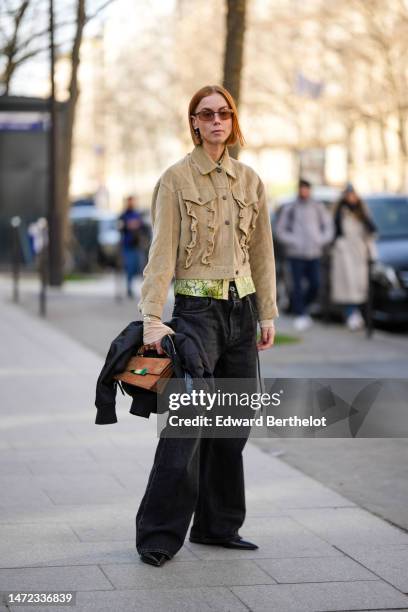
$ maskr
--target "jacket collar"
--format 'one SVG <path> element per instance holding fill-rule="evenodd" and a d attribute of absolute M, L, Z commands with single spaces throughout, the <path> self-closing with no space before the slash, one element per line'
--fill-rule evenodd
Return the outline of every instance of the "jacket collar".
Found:
<path fill-rule="evenodd" d="M 236 173 L 233 167 L 233 164 L 229 155 L 228 147 L 226 147 L 223 155 L 219 163 L 215 162 L 206 152 L 202 145 L 196 145 L 191 155 L 193 160 L 196 164 L 200 170 L 201 174 L 208 174 L 214 170 L 220 165 L 231 177 L 236 178 Z"/>

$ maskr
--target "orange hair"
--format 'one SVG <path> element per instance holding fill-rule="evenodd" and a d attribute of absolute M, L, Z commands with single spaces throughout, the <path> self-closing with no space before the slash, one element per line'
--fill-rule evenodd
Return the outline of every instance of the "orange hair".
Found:
<path fill-rule="evenodd" d="M 191 136 L 194 144 L 201 144 L 201 139 L 195 134 L 192 122 L 192 115 L 195 111 L 200 101 L 204 98 L 214 93 L 218 93 L 222 95 L 230 108 L 234 111 L 232 118 L 232 131 L 225 145 L 232 146 L 238 141 L 242 147 L 245 143 L 245 141 L 239 125 L 237 108 L 234 100 L 231 94 L 223 87 L 219 85 L 207 85 L 198 90 L 191 99 L 188 109 L 188 118 Z"/>

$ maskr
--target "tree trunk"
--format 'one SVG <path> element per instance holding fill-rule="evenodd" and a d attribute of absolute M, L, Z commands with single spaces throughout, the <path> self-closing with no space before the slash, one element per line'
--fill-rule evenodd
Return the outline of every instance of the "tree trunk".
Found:
<path fill-rule="evenodd" d="M 347 122 L 346 127 L 346 134 L 345 143 L 346 151 L 347 167 L 346 174 L 347 182 L 352 182 L 353 176 L 354 157 L 353 146 L 354 124 L 350 122 Z"/>
<path fill-rule="evenodd" d="M 386 120 L 382 117 L 380 120 L 378 125 L 381 145 L 382 159 L 383 173 L 383 177 L 382 181 L 383 185 L 383 190 L 386 191 L 388 190 L 388 162 L 389 160 L 386 133 L 387 128 L 386 125 Z"/>
<path fill-rule="evenodd" d="M 407 188 L 407 174 L 408 152 L 408 146 L 406 132 L 406 119 L 404 110 L 398 107 L 398 131 L 399 151 L 400 161 L 399 184 L 399 191 L 404 193 Z"/>
<path fill-rule="evenodd" d="M 66 109 L 63 136 L 59 149 L 58 178 L 58 198 L 62 215 L 62 241 L 64 250 L 68 247 L 69 239 L 69 198 L 70 176 L 72 157 L 72 148 L 76 106 L 79 95 L 78 78 L 78 71 L 80 60 L 80 48 L 82 40 L 83 30 L 86 21 L 85 0 L 77 0 L 76 30 L 71 53 L 71 74 L 69 88 L 69 97 L 66 103 Z"/>
<path fill-rule="evenodd" d="M 240 99 L 241 76 L 243 63 L 243 58 L 244 40 L 246 20 L 246 0 L 227 0 L 226 31 L 226 40 L 224 60 L 224 68 L 223 85 L 233 96 L 238 107 Z M 238 158 L 239 148 L 238 144 L 230 148 L 230 155 Z"/>

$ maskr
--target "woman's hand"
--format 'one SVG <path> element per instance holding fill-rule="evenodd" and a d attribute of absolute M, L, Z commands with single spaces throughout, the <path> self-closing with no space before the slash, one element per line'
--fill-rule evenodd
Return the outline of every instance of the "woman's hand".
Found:
<path fill-rule="evenodd" d="M 163 355 L 166 354 L 164 350 L 161 345 L 161 340 L 146 345 L 144 345 L 146 349 L 156 350 L 159 355 Z"/>
<path fill-rule="evenodd" d="M 256 345 L 258 350 L 265 350 L 271 348 L 274 343 L 275 333 L 275 327 L 273 326 L 261 327 L 261 339 Z"/>
<path fill-rule="evenodd" d="M 146 349 L 156 350 L 159 355 L 167 354 L 161 346 L 161 341 L 163 337 L 169 334 L 174 334 L 174 330 L 162 323 L 160 318 L 153 315 L 143 315 L 143 342 Z"/>

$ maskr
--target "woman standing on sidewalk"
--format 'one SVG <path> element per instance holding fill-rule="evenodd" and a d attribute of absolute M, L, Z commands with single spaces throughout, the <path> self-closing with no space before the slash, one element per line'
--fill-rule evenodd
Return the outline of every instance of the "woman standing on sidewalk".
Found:
<path fill-rule="evenodd" d="M 240 129 L 235 102 L 227 90 L 219 86 L 206 86 L 196 92 L 189 105 L 188 119 L 195 150 L 164 172 L 154 190 L 152 206 L 153 238 L 142 286 L 140 307 L 144 321 L 144 343 L 162 354 L 161 339 L 173 330 L 160 322 L 171 279 L 175 276 L 175 314 L 178 330 L 188 334 L 205 352 L 215 378 L 256 378 L 257 350 L 269 349 L 275 340 L 273 320 L 278 314 L 276 306 L 274 254 L 269 216 L 263 183 L 252 169 L 229 156 L 228 146 L 244 140 Z M 158 566 L 174 556 L 183 544 L 193 512 L 194 518 L 189 541 L 238 549 L 257 549 L 256 545 L 242 539 L 237 533 L 245 518 L 245 499 L 242 454 L 245 438 L 176 439 L 160 438 L 147 488 L 136 517 L 136 547 L 143 561 Z M 261 340 L 256 342 L 257 317 L 261 327 Z"/>
<path fill-rule="evenodd" d="M 331 254 L 331 302 L 343 305 L 344 316 L 347 326 L 352 332 L 364 327 L 364 321 L 359 307 L 367 302 L 368 294 L 369 268 L 369 260 L 375 259 L 375 245 L 373 238 L 376 228 L 364 204 L 350 183 L 344 191 L 341 199 L 338 203 L 335 210 L 335 238 Z"/>

